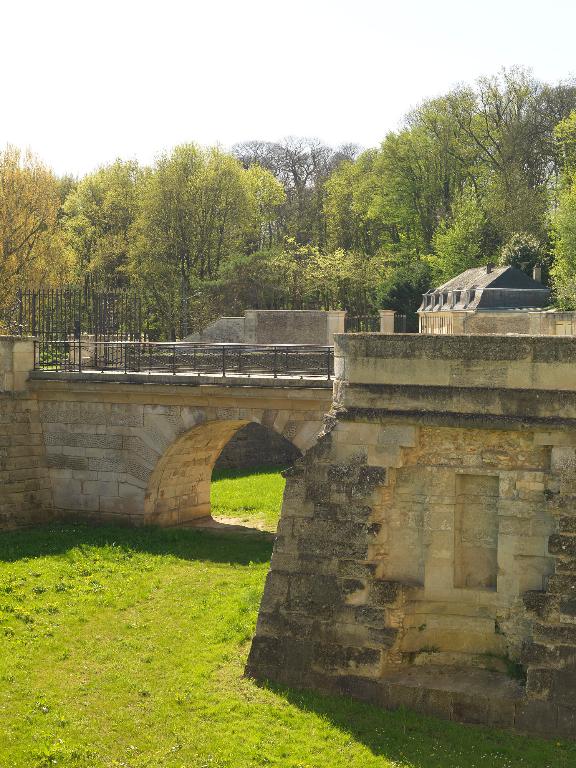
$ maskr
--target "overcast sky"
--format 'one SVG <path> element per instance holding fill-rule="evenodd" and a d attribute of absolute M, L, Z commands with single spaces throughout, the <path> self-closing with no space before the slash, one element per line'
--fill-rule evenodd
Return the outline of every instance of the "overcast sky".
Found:
<path fill-rule="evenodd" d="M 404 114 L 424 99 L 441 94 L 457 83 L 515 65 L 531 67 L 537 77 L 554 83 L 576 74 L 576 1 L 570 0 L 333 0 L 0 0 L 1 43 L 0 48 L 0 147 L 8 142 L 30 147 L 59 173 L 82 174 L 119 156 L 149 162 L 161 151 L 187 141 L 229 146 L 235 142 L 255 138 L 275 140 L 288 135 L 316 136 L 333 145 L 351 141 L 366 147 L 378 144 L 389 130 L 397 128 Z"/>

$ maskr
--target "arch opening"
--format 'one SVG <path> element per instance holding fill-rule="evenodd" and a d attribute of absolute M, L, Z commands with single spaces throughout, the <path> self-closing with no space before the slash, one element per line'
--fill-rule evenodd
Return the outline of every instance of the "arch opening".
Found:
<path fill-rule="evenodd" d="M 241 428 L 224 447 L 213 468 L 211 492 L 212 516 L 219 526 L 239 526 L 248 530 L 276 531 L 280 517 L 285 481 L 281 473 L 303 455 L 300 450 L 286 438 L 272 429 L 254 421 Z"/>
<path fill-rule="evenodd" d="M 175 440 L 160 458 L 151 475 L 145 496 L 144 509 L 144 524 L 170 526 L 197 524 L 201 526 L 211 522 L 211 486 L 213 469 L 218 473 L 236 469 L 242 470 L 245 475 L 255 472 L 257 467 L 272 467 L 285 468 L 291 465 L 302 453 L 294 444 L 273 429 L 252 421 L 240 420 L 213 420 L 196 425 Z"/>

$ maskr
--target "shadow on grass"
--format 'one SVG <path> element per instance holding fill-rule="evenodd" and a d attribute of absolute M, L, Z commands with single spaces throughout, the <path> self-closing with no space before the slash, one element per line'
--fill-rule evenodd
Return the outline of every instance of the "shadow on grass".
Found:
<path fill-rule="evenodd" d="M 135 528 L 114 526 L 91 526 L 83 524 L 59 524 L 55 523 L 17 531 L 0 533 L 0 561 L 13 562 L 26 558 L 41 557 L 64 553 L 76 547 L 103 547 L 113 545 L 134 552 L 161 555 L 169 554 L 184 560 L 205 560 L 214 562 L 244 565 L 269 561 L 272 550 L 272 543 L 258 536 L 216 534 L 188 529 L 165 529 L 154 527 Z"/>
<path fill-rule="evenodd" d="M 374 755 L 392 762 L 416 768 L 514 768 L 573 768 L 576 764 L 576 743 L 552 741 L 526 737 L 506 731 L 445 721 L 406 710 L 389 711 L 345 697 L 335 697 L 307 691 L 291 689 L 272 683 L 257 683 L 281 696 L 302 711 L 316 714 L 367 747 Z"/>

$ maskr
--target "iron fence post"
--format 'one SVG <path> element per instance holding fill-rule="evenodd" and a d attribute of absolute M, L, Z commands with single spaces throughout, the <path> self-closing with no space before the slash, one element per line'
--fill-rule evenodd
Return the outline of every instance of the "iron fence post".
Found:
<path fill-rule="evenodd" d="M 222 348 L 222 373 L 223 377 L 226 377 L 226 348 L 224 345 Z"/>
<path fill-rule="evenodd" d="M 23 335 L 23 293 L 22 289 L 18 289 L 17 298 L 19 314 L 18 321 L 18 335 Z"/>
<path fill-rule="evenodd" d="M 80 374 L 82 371 L 82 345 L 81 338 L 79 338 L 78 341 L 78 370 Z"/>
<path fill-rule="evenodd" d="M 326 351 L 327 363 L 327 379 L 330 380 L 331 376 L 331 351 L 329 347 Z"/>
<path fill-rule="evenodd" d="M 274 354 L 273 373 L 273 377 L 277 379 L 277 349 L 275 346 L 274 350 Z"/>
<path fill-rule="evenodd" d="M 176 373 L 176 344 L 173 344 L 172 365 L 172 374 L 175 375 Z"/>

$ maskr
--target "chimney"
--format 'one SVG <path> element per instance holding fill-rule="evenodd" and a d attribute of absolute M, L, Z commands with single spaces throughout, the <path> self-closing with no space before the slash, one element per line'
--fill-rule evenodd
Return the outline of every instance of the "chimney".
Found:
<path fill-rule="evenodd" d="M 533 279 L 538 282 L 541 282 L 542 278 L 542 271 L 541 266 L 537 265 L 535 265 L 533 269 Z"/>
<path fill-rule="evenodd" d="M 490 274 L 493 270 L 495 265 L 490 263 L 486 265 L 486 274 Z"/>

